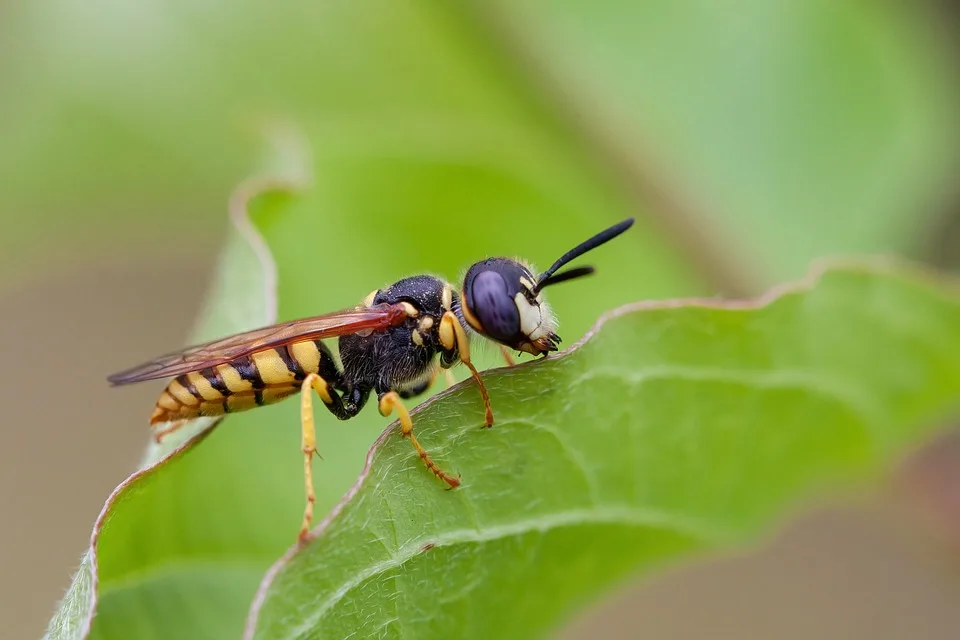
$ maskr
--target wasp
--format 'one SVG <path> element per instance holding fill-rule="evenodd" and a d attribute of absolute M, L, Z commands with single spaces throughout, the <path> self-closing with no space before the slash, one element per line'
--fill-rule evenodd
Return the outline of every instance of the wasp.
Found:
<path fill-rule="evenodd" d="M 358 307 L 264 327 L 170 353 L 107 378 L 114 386 L 170 377 L 149 419 L 158 442 L 194 418 L 222 416 L 274 403 L 301 392 L 301 430 L 306 502 L 298 540 L 307 540 L 315 500 L 312 476 L 312 460 L 317 451 L 312 399 L 314 391 L 330 413 L 342 421 L 358 415 L 374 392 L 382 416 L 398 413 L 402 436 L 408 439 L 429 470 L 453 489 L 461 482 L 437 466 L 414 435 L 413 422 L 403 401 L 426 392 L 439 372 L 463 362 L 477 383 L 485 409 L 485 428 L 494 424 L 489 394 L 470 356 L 470 342 L 475 334 L 497 343 L 508 364 L 514 364 L 509 350 L 544 356 L 558 349 L 557 322 L 542 294 L 545 287 L 594 273 L 593 267 L 585 266 L 559 271 L 567 263 L 623 233 L 634 223 L 632 217 L 601 232 L 566 252 L 539 276 L 523 261 L 502 257 L 489 258 L 472 265 L 466 272 L 460 292 L 449 283 L 431 275 L 410 276 L 369 294 Z M 324 340 L 338 339 L 339 363 Z"/>

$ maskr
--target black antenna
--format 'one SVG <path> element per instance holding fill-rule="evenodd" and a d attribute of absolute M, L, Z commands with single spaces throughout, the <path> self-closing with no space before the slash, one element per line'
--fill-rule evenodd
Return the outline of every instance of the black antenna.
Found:
<path fill-rule="evenodd" d="M 598 247 L 621 234 L 632 226 L 635 218 L 629 218 L 597 234 L 568 251 L 555 261 L 553 265 L 540 276 L 534 289 L 534 293 L 547 286 L 571 279 L 588 275 L 594 272 L 593 267 L 579 267 L 554 275 L 557 270 L 569 262 L 589 251 Z"/>
<path fill-rule="evenodd" d="M 584 266 L 582 267 L 577 267 L 557 273 L 545 279 L 540 279 L 535 290 L 538 291 L 547 286 L 588 275 L 596 272 L 593 266 Z"/>

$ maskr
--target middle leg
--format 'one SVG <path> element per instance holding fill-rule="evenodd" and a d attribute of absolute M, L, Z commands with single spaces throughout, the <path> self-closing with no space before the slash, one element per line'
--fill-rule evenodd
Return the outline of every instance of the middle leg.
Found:
<path fill-rule="evenodd" d="M 439 468 L 416 438 L 413 432 L 413 424 L 410 416 L 398 393 L 394 391 L 390 391 L 381 395 L 379 399 L 379 411 L 384 417 L 389 416 L 395 408 L 399 416 L 402 436 L 409 438 L 416 451 L 425 464 L 436 476 L 444 481 L 452 488 L 456 488 L 460 483 L 459 478 L 451 476 Z"/>

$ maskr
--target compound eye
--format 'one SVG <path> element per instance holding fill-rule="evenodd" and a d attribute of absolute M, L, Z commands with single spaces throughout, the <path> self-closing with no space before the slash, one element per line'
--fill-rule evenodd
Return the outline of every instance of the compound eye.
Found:
<path fill-rule="evenodd" d="M 493 339 L 501 341 L 509 341 L 515 337 L 520 330 L 520 314 L 514 301 L 508 293 L 506 283 L 501 275 L 494 271 L 488 270 L 480 273 L 473 279 L 471 289 L 472 299 L 471 310 L 479 320 L 486 334 Z"/>

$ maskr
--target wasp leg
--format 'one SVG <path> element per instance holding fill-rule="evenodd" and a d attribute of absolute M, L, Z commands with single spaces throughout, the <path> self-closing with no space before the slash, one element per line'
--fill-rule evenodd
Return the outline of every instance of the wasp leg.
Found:
<path fill-rule="evenodd" d="M 316 435 L 311 391 L 315 391 L 327 408 L 339 418 L 345 419 L 346 413 L 339 395 L 332 391 L 328 382 L 322 377 L 315 373 L 309 373 L 304 379 L 301 385 L 301 415 L 302 449 L 304 456 L 304 478 L 306 494 L 306 503 L 301 527 L 298 538 L 301 543 L 307 542 L 310 525 L 312 521 L 315 497 L 312 473 L 312 459 L 314 454 L 319 455 L 316 448 Z"/>
<path fill-rule="evenodd" d="M 439 336 L 441 344 L 448 352 L 457 349 L 459 353 L 459 358 L 470 370 L 473 377 L 477 382 L 484 402 L 485 410 L 485 428 L 493 425 L 493 414 L 488 393 L 479 373 L 471 361 L 468 341 L 464 330 L 457 317 L 451 312 L 447 310 L 442 317 L 439 329 Z"/>
<path fill-rule="evenodd" d="M 506 346 L 500 345 L 499 349 L 502 356 L 508 367 L 509 366 L 515 366 L 516 362 L 512 355 L 510 351 Z"/>
<path fill-rule="evenodd" d="M 429 455 L 416 438 L 413 432 L 413 425 L 409 414 L 398 393 L 390 390 L 379 397 L 379 412 L 385 417 L 389 416 L 395 408 L 400 420 L 402 436 L 410 439 L 411 443 L 427 467 L 439 478 L 445 482 L 452 488 L 456 488 L 460 483 L 459 478 L 451 476 L 439 468 L 432 460 Z"/>

